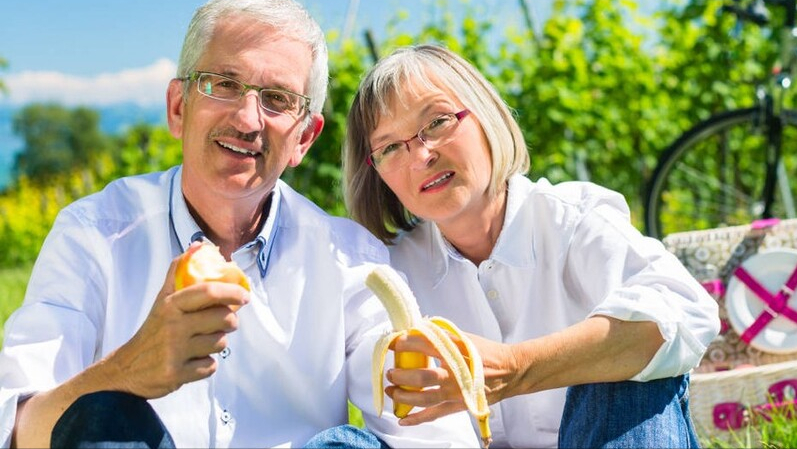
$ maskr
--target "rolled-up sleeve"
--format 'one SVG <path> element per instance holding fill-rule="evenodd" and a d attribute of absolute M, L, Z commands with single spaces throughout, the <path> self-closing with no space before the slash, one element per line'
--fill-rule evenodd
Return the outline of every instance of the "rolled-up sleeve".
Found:
<path fill-rule="evenodd" d="M 89 238 L 84 229 L 67 214 L 62 213 L 44 244 L 33 270 L 22 306 L 11 315 L 5 325 L 3 347 L 0 353 L 0 447 L 9 447 L 16 417 L 18 402 L 38 392 L 51 389 L 83 370 L 94 361 L 98 340 L 97 317 L 102 313 L 95 303 L 96 310 L 86 309 L 85 298 L 96 297 L 99 286 L 94 275 L 97 266 L 92 262 L 95 258 L 73 243 Z"/>
<path fill-rule="evenodd" d="M 588 207 L 575 229 L 568 254 L 568 280 L 595 305 L 589 316 L 602 315 L 626 321 L 651 321 L 656 323 L 665 342 L 644 369 L 631 379 L 645 381 L 685 374 L 698 365 L 708 345 L 717 335 L 720 328 L 717 303 L 691 275 L 675 256 L 666 250 L 658 240 L 644 236 L 630 224 L 626 204 L 619 194 L 605 196 Z"/>

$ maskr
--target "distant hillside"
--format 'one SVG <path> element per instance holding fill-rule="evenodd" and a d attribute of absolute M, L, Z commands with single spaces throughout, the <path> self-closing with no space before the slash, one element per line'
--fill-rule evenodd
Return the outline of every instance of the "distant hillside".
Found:
<path fill-rule="evenodd" d="M 161 105 L 149 107 L 143 107 L 133 104 L 120 104 L 94 108 L 99 112 L 101 117 L 100 126 L 103 132 L 112 135 L 124 133 L 130 127 L 138 123 L 159 124 L 166 125 L 165 112 L 165 107 Z M 22 107 L 14 107 L 6 105 L 0 105 L 0 188 L 7 186 L 11 180 L 11 173 L 15 155 L 24 147 L 24 142 L 13 134 L 12 127 L 13 115 Z"/>

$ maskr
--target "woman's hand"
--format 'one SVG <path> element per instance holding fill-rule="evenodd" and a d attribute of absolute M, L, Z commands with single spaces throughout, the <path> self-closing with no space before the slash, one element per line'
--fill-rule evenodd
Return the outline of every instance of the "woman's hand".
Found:
<path fill-rule="evenodd" d="M 459 388 L 451 371 L 444 364 L 439 367 L 433 367 L 422 369 L 390 369 L 387 373 L 387 379 L 395 385 L 386 387 L 386 393 L 395 401 L 425 408 L 400 420 L 401 425 L 414 425 L 435 420 L 440 417 L 467 409 Z M 518 378 L 514 356 L 510 345 L 499 343 L 471 334 L 467 334 L 474 344 L 482 357 L 484 369 L 487 400 L 491 404 L 513 395 L 512 388 L 514 381 Z M 422 335 L 407 335 L 399 338 L 394 342 L 393 351 L 421 352 L 440 360 L 440 356 L 430 343 Z M 420 388 L 420 391 L 406 390 L 397 386 Z M 462 346 L 457 338 L 452 336 L 462 351 Z"/>

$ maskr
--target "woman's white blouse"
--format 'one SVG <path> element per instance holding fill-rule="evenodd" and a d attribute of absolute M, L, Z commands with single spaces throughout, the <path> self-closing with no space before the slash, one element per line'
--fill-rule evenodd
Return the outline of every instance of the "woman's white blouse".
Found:
<path fill-rule="evenodd" d="M 545 179 L 534 182 L 517 174 L 510 179 L 504 225 L 491 256 L 478 266 L 461 256 L 443 237 L 433 223 L 425 222 L 399 238 L 395 246 L 390 247 L 392 264 L 407 276 L 424 315 L 439 315 L 451 319 L 464 330 L 496 341 L 514 343 L 543 336 L 567 327 L 594 315 L 603 315 L 629 321 L 652 321 L 657 323 L 665 342 L 651 361 L 633 380 L 644 381 L 684 374 L 697 366 L 707 346 L 719 332 L 718 307 L 716 302 L 659 241 L 642 235 L 630 222 L 628 207 L 622 195 L 590 183 L 570 182 L 552 185 Z M 565 389 L 556 389 L 507 399 L 492 407 L 491 423 L 496 447 L 555 447 L 565 398 Z"/>

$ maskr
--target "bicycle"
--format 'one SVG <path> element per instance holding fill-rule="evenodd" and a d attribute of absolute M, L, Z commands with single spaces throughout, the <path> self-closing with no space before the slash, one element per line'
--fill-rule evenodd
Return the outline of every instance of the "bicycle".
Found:
<path fill-rule="evenodd" d="M 757 86 L 755 106 L 718 113 L 697 124 L 677 138 L 661 155 L 648 185 L 644 206 L 644 223 L 647 235 L 660 238 L 670 233 L 746 224 L 761 218 L 794 218 L 797 193 L 797 111 L 783 108 L 783 96 L 792 84 L 791 76 L 797 68 L 797 29 L 795 25 L 796 0 L 756 0 L 746 7 L 738 6 L 739 0 L 732 5 L 725 5 L 722 9 L 760 26 L 769 25 L 769 6 L 784 6 L 786 13 L 782 28 L 780 55 L 768 84 Z"/>

